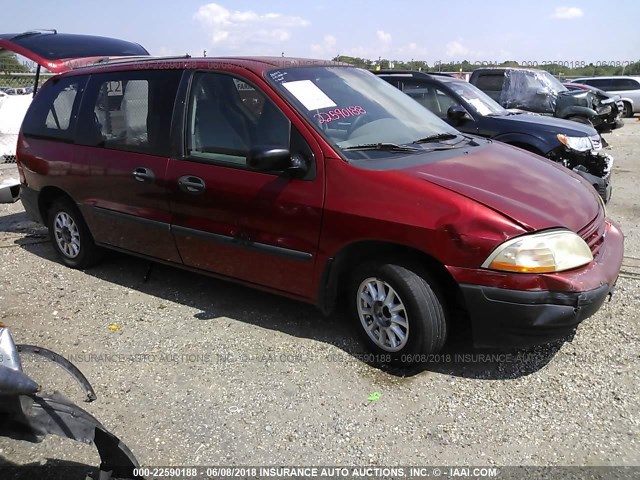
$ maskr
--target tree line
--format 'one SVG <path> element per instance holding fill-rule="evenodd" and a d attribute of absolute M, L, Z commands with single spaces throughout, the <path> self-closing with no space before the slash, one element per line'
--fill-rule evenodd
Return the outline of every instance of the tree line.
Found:
<path fill-rule="evenodd" d="M 547 63 L 540 65 L 535 62 L 527 62 L 521 65 L 518 61 L 507 61 L 491 64 L 474 64 L 466 60 L 459 62 L 437 63 L 430 65 L 425 61 L 413 60 L 407 61 L 384 59 L 373 60 L 357 57 L 338 55 L 331 60 L 346 63 L 368 69 L 400 69 L 415 70 L 427 72 L 470 72 L 481 67 L 519 67 L 545 70 L 556 76 L 576 77 L 587 76 L 639 75 L 640 75 L 640 61 L 634 63 L 622 62 L 579 62 Z"/>

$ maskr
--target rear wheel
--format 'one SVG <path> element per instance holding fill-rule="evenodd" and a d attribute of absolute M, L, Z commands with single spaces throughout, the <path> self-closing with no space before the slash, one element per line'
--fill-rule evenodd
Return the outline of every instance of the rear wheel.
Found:
<path fill-rule="evenodd" d="M 624 107 L 623 109 L 622 116 L 626 118 L 634 117 L 632 116 L 634 115 L 633 110 L 631 104 L 627 102 L 623 102 Z"/>
<path fill-rule="evenodd" d="M 357 269 L 351 277 L 349 292 L 349 300 L 351 313 L 363 338 L 371 350 L 383 359 L 395 363 L 413 363 L 421 361 L 424 355 L 438 352 L 444 345 L 447 334 L 447 328 L 444 303 L 437 293 L 437 287 L 425 272 L 418 273 L 403 264 L 391 263 L 368 263 Z"/>
<path fill-rule="evenodd" d="M 102 250 L 96 246 L 80 212 L 76 206 L 70 199 L 60 198 L 55 201 L 48 212 L 48 225 L 50 237 L 54 248 L 64 264 L 72 268 L 83 269 L 94 265 L 101 259 Z"/>

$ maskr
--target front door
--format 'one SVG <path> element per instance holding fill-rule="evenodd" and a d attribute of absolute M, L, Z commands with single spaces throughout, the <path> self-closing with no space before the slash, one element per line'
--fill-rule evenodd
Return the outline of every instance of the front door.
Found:
<path fill-rule="evenodd" d="M 86 168 L 86 176 L 83 183 L 83 212 L 96 241 L 110 246 L 173 262 L 181 262 L 179 255 L 170 231 L 171 215 L 165 182 L 165 177 L 170 155 L 170 131 L 174 103 L 182 72 L 178 70 L 142 70 L 92 75 L 83 100 L 77 138 L 78 163 Z"/>
<path fill-rule="evenodd" d="M 324 190 L 321 152 L 310 134 L 303 135 L 267 95 L 243 77 L 210 71 L 193 73 L 187 100 L 185 138 L 186 151 L 183 159 L 170 160 L 167 173 L 167 186 L 171 193 L 171 204 L 174 215 L 173 231 L 182 259 L 186 265 L 250 283 L 292 293 L 301 297 L 310 297 L 315 259 L 321 224 Z M 257 172 L 247 168 L 247 155 L 252 148 L 268 146 L 291 149 L 292 156 L 308 164 L 308 174 L 303 178 L 293 178 L 285 174 Z"/>

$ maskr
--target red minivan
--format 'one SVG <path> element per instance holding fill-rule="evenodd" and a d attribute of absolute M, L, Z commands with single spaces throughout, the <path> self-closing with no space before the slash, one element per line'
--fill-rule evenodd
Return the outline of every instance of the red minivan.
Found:
<path fill-rule="evenodd" d="M 467 317 L 471 319 L 474 341 L 479 346 L 517 347 L 548 342 L 570 334 L 580 322 L 597 311 L 614 287 L 623 256 L 623 235 L 616 225 L 607 219 L 603 203 L 591 185 L 563 167 L 519 149 L 457 131 L 385 81 L 364 70 L 332 62 L 286 58 L 135 58 L 103 61 L 65 72 L 48 80 L 36 96 L 22 126 L 17 153 L 23 205 L 30 216 L 48 225 L 53 245 L 63 262 L 72 268 L 87 268 L 99 260 L 101 249 L 108 248 L 224 278 L 318 305 L 327 314 L 342 299 L 367 342 L 381 360 L 410 362 L 441 349 L 451 326 Z M 145 54 L 135 48 L 98 48 L 106 38 L 75 42 L 72 35 L 37 33 L 24 37 L 32 43 L 27 49 L 18 39 L 0 37 L 0 48 L 11 49 L 45 64 L 68 66 L 70 58 Z M 73 45 L 73 52 L 50 52 L 46 47 L 54 37 L 59 45 Z"/>

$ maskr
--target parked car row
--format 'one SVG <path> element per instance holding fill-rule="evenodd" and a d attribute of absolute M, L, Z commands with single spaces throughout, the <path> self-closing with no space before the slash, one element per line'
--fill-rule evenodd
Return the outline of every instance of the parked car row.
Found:
<path fill-rule="evenodd" d="M 594 77 L 580 78 L 572 81 L 573 84 L 580 84 L 589 86 L 611 94 L 618 95 L 623 103 L 623 116 L 627 117 L 631 117 L 635 114 L 640 112 L 640 77 L 628 76 L 618 76 L 616 77 Z"/>
<path fill-rule="evenodd" d="M 621 120 L 622 111 L 618 110 L 615 100 L 606 95 L 602 95 L 595 91 L 572 91 L 568 89 L 556 78 L 547 71 L 541 70 L 518 68 L 481 68 L 473 71 L 468 81 L 483 91 L 507 109 L 520 109 L 531 112 L 554 116 L 587 124 L 593 126 L 602 134 L 624 126 Z"/>
<path fill-rule="evenodd" d="M 410 96 L 450 125 L 463 132 L 497 140 L 532 152 L 557 162 L 574 171 L 587 180 L 599 193 L 605 202 L 610 199 L 612 188 L 610 179 L 613 158 L 602 150 L 601 136 L 589 125 L 562 119 L 516 111 L 507 110 L 483 92 L 468 82 L 446 75 L 436 75 L 419 72 L 388 70 L 375 73 Z"/>
<path fill-rule="evenodd" d="M 24 95 L 33 94 L 33 87 L 10 87 L 4 86 L 6 87 L 0 87 L 0 92 L 1 92 L 7 95 Z"/>
<path fill-rule="evenodd" d="M 99 261 L 104 247 L 248 285 L 315 304 L 326 314 L 344 301 L 363 338 L 381 361 L 409 363 L 442 349 L 451 328 L 470 319 L 475 345 L 513 347 L 544 343 L 572 333 L 580 322 L 597 311 L 612 291 L 622 263 L 623 236 L 617 225 L 606 218 L 604 202 L 578 167 L 601 161 L 603 182 L 610 165 L 597 150 L 597 133 L 580 124 L 555 126 L 508 113 L 475 90 L 445 79 L 418 86 L 408 74 L 406 91 L 416 90 L 438 104 L 436 115 L 373 73 L 345 64 L 278 57 L 145 59 L 142 47 L 118 40 L 48 32 L 21 36 L 0 35 L 0 49 L 10 49 L 62 72 L 45 83 L 30 106 L 21 129 L 17 153 L 23 206 L 30 216 L 48 226 L 53 246 L 62 262 L 72 268 L 87 268 Z M 481 136 L 494 137 L 490 121 L 526 125 L 543 139 L 540 152 L 553 150 L 573 171 L 519 148 Z M 138 56 L 70 70 L 71 63 L 88 64 L 82 57 L 119 57 Z M 568 128 L 562 137 L 547 128 Z"/>

